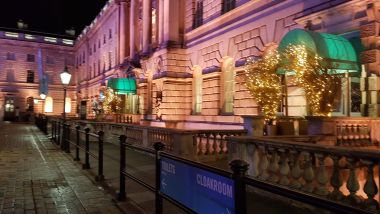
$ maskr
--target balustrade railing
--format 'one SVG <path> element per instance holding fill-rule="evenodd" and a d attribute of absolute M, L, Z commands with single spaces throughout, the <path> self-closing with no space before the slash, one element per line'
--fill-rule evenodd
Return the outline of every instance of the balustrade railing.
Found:
<path fill-rule="evenodd" d="M 329 146 L 271 139 L 240 137 L 241 138 L 231 137 L 229 142 L 230 158 L 246 160 L 250 164 L 249 175 L 256 179 L 283 186 L 320 197 L 368 210 L 372 211 L 379 212 L 379 170 L 380 152 L 374 150 Z"/>

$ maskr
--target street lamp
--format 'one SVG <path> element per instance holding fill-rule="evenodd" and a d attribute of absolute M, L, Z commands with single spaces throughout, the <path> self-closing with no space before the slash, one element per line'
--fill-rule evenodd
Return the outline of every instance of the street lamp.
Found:
<path fill-rule="evenodd" d="M 46 94 L 42 93 L 41 92 L 40 97 L 43 101 L 46 97 Z"/>
<path fill-rule="evenodd" d="M 67 66 L 65 66 L 64 71 L 61 73 L 60 74 L 61 83 L 64 85 L 64 97 L 63 114 L 63 123 L 65 123 L 66 117 L 66 110 L 65 112 L 66 104 L 66 89 L 70 82 L 71 78 L 72 75 L 68 72 L 68 70 Z"/>

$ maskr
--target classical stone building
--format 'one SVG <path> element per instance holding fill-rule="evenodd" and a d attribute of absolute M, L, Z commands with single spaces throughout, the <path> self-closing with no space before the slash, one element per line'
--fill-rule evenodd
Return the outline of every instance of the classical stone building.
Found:
<path fill-rule="evenodd" d="M 75 72 L 73 64 L 74 52 L 73 46 L 74 42 L 73 38 L 65 36 L 59 36 L 29 31 L 21 30 L 0 29 L 0 120 L 14 120 L 18 113 L 20 120 L 27 120 L 34 113 L 43 113 L 49 115 L 60 115 L 63 111 L 63 87 L 60 80 L 59 75 L 67 64 L 69 70 L 74 74 Z M 72 83 L 68 88 L 67 106 L 66 112 L 72 115 L 76 115 L 76 104 L 75 87 Z M 41 93 L 46 94 L 46 99 L 39 98 Z M 73 77 L 75 81 L 75 74 Z"/>
<path fill-rule="evenodd" d="M 378 10 L 379 2 L 370 0 L 332 1 L 325 0 L 313 1 L 278 1 L 212 0 L 117 0 L 109 1 L 102 11 L 90 26 L 84 30 L 75 45 L 76 59 L 79 75 L 79 95 L 85 100 L 90 100 L 100 93 L 99 86 L 105 85 L 109 78 L 132 78 L 136 81 L 137 89 L 131 93 L 138 95 L 138 112 L 143 120 L 150 121 L 156 120 L 235 124 L 242 123 L 242 115 L 259 115 L 258 107 L 244 85 L 244 65 L 247 57 L 259 57 L 268 49 L 277 47 L 290 31 L 295 37 L 293 42 L 313 43 L 318 53 L 332 61 L 350 65 L 350 67 L 336 67 L 346 75 L 342 80 L 342 90 L 337 92 L 334 115 L 349 116 L 369 115 L 375 116 L 379 115 L 378 98 L 378 64 L 377 49 L 379 18 Z M 303 91 L 292 83 L 292 76 L 287 82 L 287 96 L 283 98 L 283 103 L 278 113 L 291 116 L 303 116 L 308 114 Z M 293 29 L 302 29 L 297 36 Z M 91 115 L 90 106 L 87 102 L 87 112 Z"/>
<path fill-rule="evenodd" d="M 76 108 L 83 118 L 93 118 L 92 102 L 99 98 L 106 87 L 114 88 L 123 98 L 123 113 L 132 114 L 139 120 L 152 123 L 159 121 L 176 122 L 219 123 L 235 125 L 242 124 L 242 115 L 259 115 L 259 108 L 244 85 L 244 66 L 248 57 L 260 58 L 266 50 L 290 43 L 308 44 L 311 49 L 327 59 L 340 65 L 333 68 L 344 74 L 341 90 L 337 91 L 333 115 L 348 116 L 379 116 L 379 91 L 377 46 L 379 22 L 380 18 L 378 12 L 379 2 L 372 0 L 364 1 L 360 0 L 276 1 L 219 0 L 110 0 L 90 25 L 86 27 L 77 39 L 73 48 L 62 45 L 60 51 L 75 52 L 71 60 L 75 66 L 75 77 L 72 83 L 77 86 L 72 101 L 78 100 Z M 307 107 L 302 89 L 293 84 L 291 76 L 286 76 L 286 94 L 279 109 L 279 114 L 294 116 L 307 116 Z M 20 36 L 3 41 L 22 40 Z M 58 47 L 48 41 L 46 45 Z M 66 58 L 65 54 L 60 54 L 61 58 Z"/>

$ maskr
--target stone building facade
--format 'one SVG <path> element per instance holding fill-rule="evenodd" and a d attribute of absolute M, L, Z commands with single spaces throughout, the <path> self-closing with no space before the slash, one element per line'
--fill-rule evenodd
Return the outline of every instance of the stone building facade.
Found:
<path fill-rule="evenodd" d="M 78 94 L 85 100 L 90 100 L 99 94 L 99 87 L 111 77 L 132 77 L 136 79 L 139 111 L 142 120 L 150 121 L 154 120 L 210 123 L 241 124 L 243 115 L 259 115 L 259 109 L 244 85 L 244 65 L 247 57 L 260 57 L 268 49 L 277 47 L 285 35 L 293 29 L 301 29 L 338 35 L 350 41 L 356 41 L 357 49 L 362 49 L 357 53 L 359 69 L 352 73 L 347 72 L 346 80 L 338 97 L 335 115 L 348 116 L 356 116 L 365 115 L 376 116 L 380 114 L 378 96 L 379 92 L 377 47 L 379 22 L 380 18 L 378 12 L 378 1 L 345 0 L 292 1 L 202 0 L 111 0 L 89 27 L 84 30 L 76 42 L 75 51 L 78 74 Z M 307 116 L 306 102 L 302 90 L 293 84 L 291 76 L 287 84 L 287 97 L 278 113 L 293 116 Z M 91 113 L 88 102 L 87 110 Z"/>
<path fill-rule="evenodd" d="M 64 61 L 70 61 L 71 69 L 75 71 L 72 83 L 77 87 L 69 88 L 73 111 L 88 119 L 94 116 L 92 109 L 93 100 L 97 99 L 111 78 L 126 78 L 134 80 L 137 88 L 132 95 L 126 94 L 123 101 L 125 105 L 133 103 L 135 109 L 132 113 L 144 121 L 152 123 L 158 121 L 236 124 L 242 124 L 242 115 L 260 115 L 259 108 L 245 86 L 244 65 L 248 57 L 260 58 L 265 51 L 277 47 L 288 33 L 295 29 L 302 29 L 315 32 L 336 35 L 350 42 L 357 52 L 357 69 L 348 71 L 342 79 L 342 90 L 338 92 L 334 115 L 349 116 L 379 116 L 379 80 L 377 48 L 379 22 L 380 18 L 378 12 L 379 3 L 374 0 L 363 1 L 359 0 L 275 1 L 219 0 L 110 0 L 90 25 L 84 29 L 75 42 L 74 46 L 63 44 L 52 44 L 48 41 L 36 44 L 20 35 L 9 38 L 3 33 L 1 41 L 5 44 L 17 41 L 16 49 L 25 52 L 22 48 L 28 47 L 36 49 L 41 48 L 44 56 L 44 50 L 55 50 L 57 60 L 54 65 L 46 65 L 45 71 L 60 71 Z M 303 90 L 293 84 L 292 77 L 288 77 L 286 84 L 287 95 L 279 109 L 279 114 L 294 116 L 307 116 L 307 108 Z M 17 65 L 6 59 L 2 70 L 19 70 L 37 70 L 32 64 L 30 69 L 24 66 L 34 63 L 16 63 L 21 68 L 12 68 Z M 51 93 L 59 87 L 56 83 L 49 85 Z M 1 49 L 3 56 L 14 52 Z M 20 109 L 25 108 L 26 104 L 20 104 Z M 54 109 L 53 113 L 59 114 L 59 110 Z M 22 97 L 37 96 L 28 94 Z"/>
<path fill-rule="evenodd" d="M 35 113 L 43 113 L 49 115 L 60 115 L 63 111 L 63 87 L 60 80 L 59 75 L 63 70 L 66 64 L 71 73 L 75 73 L 73 61 L 74 51 L 73 46 L 75 41 L 71 38 L 62 38 L 54 35 L 42 34 L 37 32 L 10 30 L 5 29 L 0 31 L 0 120 L 15 120 L 17 116 L 19 121 L 27 120 Z M 71 84 L 68 88 L 67 113 L 73 116 L 76 114 L 76 107 L 75 84 Z M 41 90 L 42 79 L 46 80 L 45 84 L 46 88 Z M 41 99 L 40 95 L 42 91 L 47 95 L 46 99 Z M 73 78 L 75 81 L 75 74 Z"/>

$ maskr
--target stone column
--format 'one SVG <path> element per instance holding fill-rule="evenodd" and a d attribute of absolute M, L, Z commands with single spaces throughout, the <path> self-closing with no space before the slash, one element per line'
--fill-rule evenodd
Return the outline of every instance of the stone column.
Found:
<path fill-rule="evenodd" d="M 151 36 L 152 22 L 152 4 L 151 0 L 143 0 L 143 36 L 142 34 L 143 40 L 143 54 L 148 54 L 150 50 L 151 42 L 152 34 Z"/>
<path fill-rule="evenodd" d="M 164 24 L 163 42 L 164 44 L 168 44 L 178 42 L 179 36 L 179 7 L 179 0 L 163 0 L 164 2 L 164 21 L 163 26 Z"/>
<path fill-rule="evenodd" d="M 377 49 L 377 43 L 380 39 L 380 22 L 380 16 L 379 12 L 380 4 L 371 3 L 367 5 L 367 14 L 368 22 L 360 27 L 360 33 L 362 44 L 365 49 L 361 54 L 361 61 L 363 64 L 363 68 L 365 68 L 366 73 L 362 75 L 361 81 L 362 101 L 361 111 L 367 116 L 380 116 L 380 65 L 380 50 Z"/>
<path fill-rule="evenodd" d="M 138 32 L 137 20 L 137 16 L 136 18 L 137 12 L 137 7 L 138 3 L 137 0 L 131 0 L 130 11 L 130 23 L 129 27 L 130 33 L 130 58 L 133 59 L 136 53 L 136 43 L 135 45 L 136 37 L 136 33 Z"/>
<path fill-rule="evenodd" d="M 159 46 L 163 43 L 164 39 L 164 12 L 164 0 L 158 0 L 158 31 L 159 31 L 158 36 L 158 42 Z"/>
<path fill-rule="evenodd" d="M 123 63 L 124 59 L 130 54 L 129 51 L 128 39 L 129 39 L 128 25 L 130 24 L 129 19 L 129 15 L 128 7 L 131 6 L 127 2 L 123 0 L 124 1 L 120 1 L 119 10 L 120 15 L 119 18 L 119 63 Z"/>

